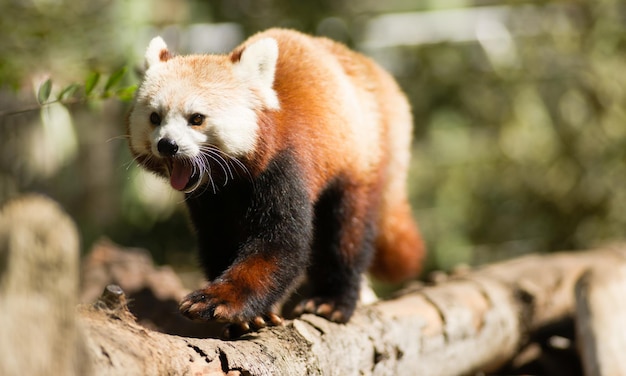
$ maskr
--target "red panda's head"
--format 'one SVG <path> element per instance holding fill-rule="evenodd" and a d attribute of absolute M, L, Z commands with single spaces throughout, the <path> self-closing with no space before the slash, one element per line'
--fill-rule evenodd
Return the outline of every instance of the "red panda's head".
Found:
<path fill-rule="evenodd" d="M 254 152 L 258 138 L 258 125 L 257 112 L 264 110 L 278 110 L 279 104 L 273 85 L 278 53 L 277 41 L 270 38 L 260 39 L 229 55 L 204 55 L 172 56 L 162 38 L 156 37 L 150 42 L 145 56 L 146 72 L 143 81 L 138 89 L 133 107 L 129 117 L 130 148 L 139 163 L 148 169 L 169 178 L 172 187 L 180 191 L 191 192 L 211 179 L 211 169 L 230 170 L 229 161 L 249 155 Z"/>

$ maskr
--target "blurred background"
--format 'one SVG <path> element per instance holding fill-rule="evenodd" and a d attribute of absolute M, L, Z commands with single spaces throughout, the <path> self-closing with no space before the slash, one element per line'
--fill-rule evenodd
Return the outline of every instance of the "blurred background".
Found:
<path fill-rule="evenodd" d="M 138 82 L 145 47 L 151 38 L 159 33 L 177 53 L 228 51 L 251 34 L 272 26 L 288 27 L 338 40 L 372 57 L 392 73 L 410 98 L 415 118 L 412 171 L 409 183 L 414 212 L 429 247 L 429 268 L 449 269 L 459 263 L 482 264 L 527 253 L 589 248 L 602 243 L 623 240 L 626 232 L 626 7 L 625 1 L 369 0 L 213 0 L 209 1 L 145 0 L 0 0 L 0 202 L 24 192 L 41 192 L 59 201 L 79 225 L 84 252 L 103 235 L 122 245 L 148 248 L 159 263 L 182 265 L 193 262 L 195 245 L 186 219 L 182 197 L 163 182 L 139 169 L 128 151 L 124 134 L 129 94 Z M 43 107 L 37 103 L 38 90 L 51 78 L 51 95 Z M 125 68 L 127 73 L 111 89 L 106 79 Z"/>

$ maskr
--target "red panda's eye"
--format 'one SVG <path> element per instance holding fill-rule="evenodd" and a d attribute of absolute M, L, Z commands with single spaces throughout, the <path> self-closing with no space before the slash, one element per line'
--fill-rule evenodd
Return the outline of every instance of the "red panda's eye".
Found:
<path fill-rule="evenodd" d="M 197 114 L 193 114 L 189 119 L 189 124 L 193 126 L 198 126 L 203 124 L 205 116 L 200 114 L 195 113 Z"/>
<path fill-rule="evenodd" d="M 156 112 L 152 112 L 150 116 L 150 121 L 153 125 L 157 126 L 161 124 L 161 117 Z"/>

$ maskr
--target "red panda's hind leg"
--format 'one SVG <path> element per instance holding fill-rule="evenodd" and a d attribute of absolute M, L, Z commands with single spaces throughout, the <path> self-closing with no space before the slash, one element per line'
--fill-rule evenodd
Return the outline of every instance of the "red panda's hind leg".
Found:
<path fill-rule="evenodd" d="M 355 183 L 346 177 L 342 177 L 333 182 L 322 195 L 315 206 L 314 235 L 310 266 L 307 271 L 308 280 L 311 290 L 310 296 L 295 307 L 294 314 L 311 313 L 324 317 L 332 321 L 343 323 L 348 321 L 354 312 L 359 296 L 362 276 L 371 262 L 374 253 L 375 231 L 375 214 L 376 200 L 369 186 Z"/>

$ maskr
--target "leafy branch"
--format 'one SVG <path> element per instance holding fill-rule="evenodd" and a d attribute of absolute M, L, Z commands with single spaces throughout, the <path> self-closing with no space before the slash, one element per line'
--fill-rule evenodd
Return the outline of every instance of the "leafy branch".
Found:
<path fill-rule="evenodd" d="M 41 84 L 37 90 L 37 104 L 32 106 L 16 110 L 0 111 L 0 117 L 12 115 L 39 110 L 44 107 L 56 103 L 67 105 L 79 103 L 84 103 L 91 100 L 102 100 L 114 97 L 122 101 L 130 101 L 138 85 L 122 86 L 120 84 L 127 72 L 127 68 L 123 67 L 109 75 L 101 90 L 97 90 L 102 81 L 102 75 L 98 72 L 91 72 L 84 81 L 83 83 L 72 83 L 60 89 L 57 94 L 53 97 L 53 80 L 49 78 Z"/>

